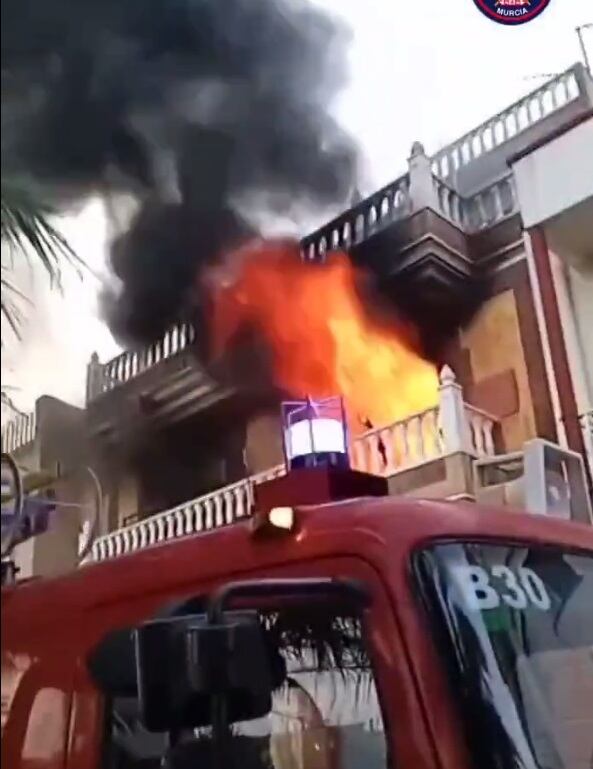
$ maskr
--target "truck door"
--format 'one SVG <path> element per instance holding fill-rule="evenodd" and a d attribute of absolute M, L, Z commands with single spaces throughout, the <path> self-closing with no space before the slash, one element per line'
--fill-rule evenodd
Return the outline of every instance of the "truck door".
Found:
<path fill-rule="evenodd" d="M 272 710 L 264 718 L 233 724 L 233 734 L 241 740 L 242 766 L 263 769 L 395 769 L 400 766 L 427 769 L 435 767 L 433 751 L 415 702 L 412 685 L 396 666 L 396 624 L 387 594 L 376 572 L 365 563 L 349 557 L 291 565 L 261 573 L 234 574 L 232 578 L 254 580 L 266 577 L 346 577 L 359 579 L 368 584 L 373 602 L 363 618 L 326 599 L 320 602 L 248 601 L 249 608 L 255 608 L 284 670 L 273 693 Z M 84 755 L 90 769 L 154 769 L 211 766 L 204 760 L 209 729 L 197 729 L 178 736 L 173 746 L 169 735 L 146 732 L 140 721 L 137 697 L 101 696 L 81 668 L 73 712 L 73 734 L 68 767 L 79 769 Z M 113 628 L 113 616 L 117 615 L 119 625 L 133 625 L 188 594 L 186 587 L 183 593 L 162 595 L 140 610 L 136 602 L 103 608 L 103 633 Z M 194 585 L 191 596 L 207 596 L 215 585 Z"/>
<path fill-rule="evenodd" d="M 65 653 L 65 649 L 49 634 L 38 633 L 33 646 L 25 647 L 8 638 L 2 651 L 2 737 L 1 746 L 2 766 L 8 769 L 63 769 L 66 760 L 67 740 L 70 711 L 74 655 Z"/>

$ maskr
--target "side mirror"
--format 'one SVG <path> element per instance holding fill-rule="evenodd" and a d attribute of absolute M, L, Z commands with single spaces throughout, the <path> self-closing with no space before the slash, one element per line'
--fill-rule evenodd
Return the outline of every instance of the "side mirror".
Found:
<path fill-rule="evenodd" d="M 164 616 L 155 618 L 135 628 L 120 629 L 107 635 L 89 655 L 88 666 L 95 683 L 112 698 L 138 696 L 142 721 L 149 731 L 168 732 L 210 725 L 220 732 L 227 723 L 258 718 L 270 712 L 272 693 L 286 678 L 285 662 L 277 649 L 269 647 L 256 611 L 226 611 L 226 604 L 237 597 L 289 597 L 305 601 L 311 597 L 336 600 L 361 608 L 367 606 L 370 598 L 365 585 L 352 580 L 325 578 L 296 579 L 266 579 L 232 582 L 222 585 L 208 599 L 207 614 L 202 613 L 203 603 L 198 606 L 194 599 L 170 607 Z"/>
<path fill-rule="evenodd" d="M 94 682 L 103 693 L 113 697 L 135 697 L 137 693 L 137 685 L 136 662 L 134 646 L 134 630 L 130 628 L 121 628 L 108 633 L 91 652 L 87 660 L 88 669 Z"/>
<path fill-rule="evenodd" d="M 147 729 L 154 732 L 210 725 L 212 721 L 212 699 L 223 695 L 226 705 L 226 717 L 229 722 L 258 718 L 270 712 L 273 684 L 271 668 L 262 628 L 255 612 L 227 612 L 218 623 L 213 624 L 203 615 L 149 621 L 135 629 L 136 666 L 141 717 Z"/>

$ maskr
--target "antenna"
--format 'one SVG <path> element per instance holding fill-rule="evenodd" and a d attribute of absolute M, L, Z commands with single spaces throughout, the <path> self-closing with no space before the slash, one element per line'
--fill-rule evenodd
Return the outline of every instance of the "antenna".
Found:
<path fill-rule="evenodd" d="M 583 30 L 593 30 L 593 23 L 585 23 L 575 28 L 576 33 L 578 38 L 584 64 L 586 68 L 590 75 L 593 75 L 588 55 L 583 36 Z"/>
<path fill-rule="evenodd" d="M 589 74 L 593 76 L 591 65 L 586 45 L 585 44 L 583 33 L 584 30 L 593 30 L 593 22 L 589 23 L 585 23 L 576 27 L 575 28 L 583 62 Z M 550 80 L 557 77 L 562 73 L 558 72 L 554 72 L 552 73 L 536 73 L 524 76 L 523 76 L 522 80 Z"/>

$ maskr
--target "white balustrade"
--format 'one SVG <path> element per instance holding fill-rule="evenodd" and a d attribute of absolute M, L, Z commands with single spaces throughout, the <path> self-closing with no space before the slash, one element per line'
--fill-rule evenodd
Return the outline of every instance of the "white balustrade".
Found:
<path fill-rule="evenodd" d="M 359 203 L 315 232 L 303 239 L 301 246 L 304 261 L 322 261 L 328 250 L 347 249 L 355 245 L 389 224 L 404 217 L 409 211 L 409 175 L 404 175 Z"/>
<path fill-rule="evenodd" d="M 37 431 L 37 420 L 36 411 L 25 414 L 17 414 L 6 423 L 2 430 L 1 443 L 3 452 L 11 453 L 26 445 L 35 439 Z"/>
<path fill-rule="evenodd" d="M 100 364 L 94 354 L 89 365 L 87 396 L 87 401 L 92 400 L 98 396 L 134 378 L 158 363 L 169 358 L 188 347 L 195 340 L 195 332 L 191 324 L 183 323 L 169 328 L 162 338 L 151 345 L 141 350 L 126 350 L 105 364 Z"/>
<path fill-rule="evenodd" d="M 442 455 L 442 440 L 439 424 L 439 410 L 436 406 L 392 424 L 366 432 L 354 439 L 351 454 L 353 468 L 378 475 L 389 476 L 403 469 L 407 469 Z"/>
<path fill-rule="evenodd" d="M 492 456 L 495 454 L 494 431 L 497 420 L 491 415 L 484 411 L 469 404 L 465 404 L 465 412 L 470 431 L 470 436 L 472 453 L 479 457 Z"/>
<path fill-rule="evenodd" d="M 280 465 L 231 485 L 182 504 L 176 507 L 114 531 L 96 539 L 93 545 L 92 556 L 93 561 L 100 561 L 164 542 L 231 524 L 250 515 L 254 497 L 253 490 L 256 484 L 282 475 L 285 471 L 284 466 Z"/>
<path fill-rule="evenodd" d="M 463 205 L 465 210 L 464 224 L 469 231 L 475 231 L 491 226 L 501 220 L 518 212 L 518 203 L 515 191 L 513 175 L 509 173 L 503 177 L 493 182 L 469 198 L 464 199 Z"/>
<path fill-rule="evenodd" d="M 448 219 L 458 226 L 470 232 L 474 232 L 484 228 L 489 227 L 501 220 L 518 212 L 518 206 L 512 173 L 510 172 L 502 178 L 494 181 L 468 198 L 461 196 L 449 185 L 439 177 L 433 176 L 433 183 L 437 198 L 439 211 Z"/>
<path fill-rule="evenodd" d="M 386 477 L 461 450 L 476 457 L 490 456 L 495 454 L 494 431 L 497 420 L 486 412 L 464 402 L 461 388 L 450 368 L 446 365 L 440 373 L 439 404 L 391 424 L 382 426 L 359 435 L 353 440 L 350 453 L 352 465 L 355 469 Z M 250 516 L 254 499 L 254 486 L 285 474 L 285 465 L 279 465 L 265 471 L 98 538 L 93 545 L 92 558 L 96 562 L 167 541 L 225 526 Z"/>
<path fill-rule="evenodd" d="M 450 186 L 440 178 L 433 175 L 432 179 L 437 197 L 439 209 L 444 216 L 457 225 L 463 227 L 466 225 L 466 211 L 467 203 L 465 199 Z"/>
<path fill-rule="evenodd" d="M 584 70 L 581 65 L 575 65 L 557 77 L 551 80 L 457 140 L 437 152 L 432 159 L 432 169 L 434 174 L 444 179 L 452 177 L 459 168 L 469 164 L 474 160 L 491 151 L 542 120 L 550 114 L 560 109 L 583 94 L 586 87 Z"/>

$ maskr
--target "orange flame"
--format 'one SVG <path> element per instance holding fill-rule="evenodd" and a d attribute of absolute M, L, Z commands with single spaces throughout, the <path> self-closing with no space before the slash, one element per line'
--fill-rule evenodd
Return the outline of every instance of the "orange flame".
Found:
<path fill-rule="evenodd" d="M 365 307 L 357 290 L 358 274 L 347 255 L 337 252 L 330 254 L 324 264 L 304 263 L 298 256 L 298 246 L 281 241 L 269 241 L 234 254 L 212 279 L 211 286 L 212 313 L 211 328 L 214 355 L 219 355 L 228 349 L 237 333 L 246 328 L 255 328 L 271 352 L 275 384 L 294 397 L 324 397 L 339 394 L 343 395 L 353 429 L 360 431 L 368 420 L 373 426 L 386 425 L 433 406 L 437 401 L 438 379 L 435 367 L 420 356 L 415 331 L 396 319 L 387 325 L 372 316 Z"/>

